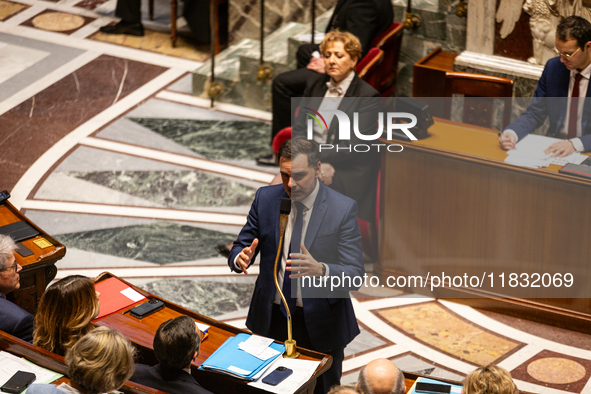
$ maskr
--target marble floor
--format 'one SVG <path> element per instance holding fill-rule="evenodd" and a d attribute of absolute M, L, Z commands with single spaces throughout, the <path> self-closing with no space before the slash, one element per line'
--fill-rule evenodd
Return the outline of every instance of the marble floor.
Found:
<path fill-rule="evenodd" d="M 106 270 L 190 309 L 243 328 L 257 272 L 256 265 L 247 276 L 232 274 L 211 246 L 232 240 L 241 228 L 256 189 L 270 182 L 277 170 L 257 166 L 253 158 L 269 153 L 266 144 L 271 114 L 221 103 L 210 109 L 209 102 L 191 95 L 191 73 L 207 59 L 207 49 L 181 45 L 177 52 L 162 48 L 161 42 L 167 40 L 168 2 L 156 1 L 156 19 L 145 24 L 151 32 L 144 41 L 121 37 L 110 39 L 97 34 L 100 26 L 114 22 L 115 0 L 0 0 L 0 190 L 11 190 L 11 202 L 37 224 L 69 248 L 65 258 L 58 263 L 58 278 L 77 273 L 92 277 Z M 353 304 L 362 332 L 346 349 L 343 382 L 354 383 L 361 367 L 376 357 L 390 358 L 406 371 L 459 380 L 477 366 L 495 363 L 511 371 L 520 389 L 536 393 L 591 393 L 591 338 L 587 335 L 477 310 L 460 304 L 394 292 L 373 299 L 362 290 L 353 295 Z"/>

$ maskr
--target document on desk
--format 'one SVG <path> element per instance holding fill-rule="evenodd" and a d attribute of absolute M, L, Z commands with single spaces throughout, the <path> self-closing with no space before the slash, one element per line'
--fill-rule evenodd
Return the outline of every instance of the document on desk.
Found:
<path fill-rule="evenodd" d="M 4 351 L 0 351 L 0 386 L 7 382 L 17 371 L 23 371 L 32 373 L 36 375 L 36 379 L 33 383 L 50 383 L 62 377 L 63 375 L 39 366 L 26 360 L 13 355 Z"/>
<path fill-rule="evenodd" d="M 278 394 L 291 394 L 293 393 L 309 380 L 320 363 L 320 361 L 294 359 L 290 359 L 279 357 L 266 368 L 264 372 L 256 376 L 256 380 L 247 384 L 266 391 Z M 274 371 L 279 365 L 290 369 L 294 372 L 278 385 L 274 386 L 261 382 L 266 376 Z"/>
<path fill-rule="evenodd" d="M 533 134 L 529 134 L 523 139 L 517 143 L 515 149 L 507 152 L 506 163 L 521 166 L 533 168 L 547 167 L 550 164 L 564 165 L 570 163 L 580 164 L 588 157 L 576 152 L 563 158 L 556 157 L 552 158 L 550 154 L 545 154 L 543 151 L 556 142 L 564 141 L 565 140 Z"/>

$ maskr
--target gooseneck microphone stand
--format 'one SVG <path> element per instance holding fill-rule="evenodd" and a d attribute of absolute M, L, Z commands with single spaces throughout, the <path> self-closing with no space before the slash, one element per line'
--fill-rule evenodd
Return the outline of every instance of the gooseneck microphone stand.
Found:
<path fill-rule="evenodd" d="M 291 200 L 287 198 L 282 198 L 280 209 L 280 233 L 278 249 L 274 265 L 274 280 L 276 288 L 279 293 L 286 310 L 287 318 L 287 323 L 288 339 L 284 342 L 286 349 L 285 353 L 283 355 L 284 358 L 297 358 L 301 355 L 297 351 L 296 342 L 292 336 L 292 324 L 291 313 L 286 299 L 278 282 L 277 271 L 278 263 L 282 254 L 283 242 L 284 235 L 291 209 Z M 287 276 L 287 271 L 283 274 Z"/>

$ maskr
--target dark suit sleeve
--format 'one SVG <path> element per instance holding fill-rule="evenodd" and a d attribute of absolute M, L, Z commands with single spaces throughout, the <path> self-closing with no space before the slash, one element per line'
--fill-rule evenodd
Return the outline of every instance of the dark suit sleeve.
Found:
<path fill-rule="evenodd" d="M 367 0 L 356 0 L 351 3 L 347 10 L 346 19 L 346 30 L 353 34 L 359 39 L 362 46 L 362 58 L 369 50 L 374 34 L 374 30 L 379 18 L 379 9 L 377 4 L 368 5 Z"/>
<path fill-rule="evenodd" d="M 228 259 L 228 264 L 231 270 L 235 272 L 241 273 L 242 271 L 235 269 L 234 261 L 240 252 L 246 247 L 251 245 L 255 238 L 259 238 L 258 217 L 258 203 L 259 203 L 261 188 L 256 193 L 255 197 L 248 215 L 246 224 L 243 227 L 237 239 L 234 243 Z M 260 244 L 249 264 L 250 267 L 255 260 L 260 250 Z"/>
<path fill-rule="evenodd" d="M 13 335 L 30 343 L 32 343 L 33 339 L 33 335 L 34 317 L 30 314 L 27 313 L 24 318 L 20 320 L 14 328 Z"/>
<path fill-rule="evenodd" d="M 534 131 L 542 125 L 548 115 L 547 85 L 549 76 L 549 67 L 546 67 L 543 72 L 536 89 L 531 103 L 526 110 L 517 120 L 510 124 L 507 128 L 515 131 L 520 141 L 521 140 L 530 133 Z"/>
<path fill-rule="evenodd" d="M 357 203 L 352 200 L 344 214 L 342 224 L 341 224 L 337 250 L 338 254 L 337 261 L 329 266 L 330 270 L 329 274 L 331 277 L 336 276 L 341 277 L 344 275 L 352 278 L 356 276 L 362 277 L 365 273 L 363 262 L 361 243 L 361 236 L 357 216 Z M 346 287 L 346 290 L 356 290 L 360 287 L 353 286 L 353 287 Z"/>
<path fill-rule="evenodd" d="M 579 137 L 584 147 L 584 151 L 587 152 L 591 150 L 591 134 L 587 134 L 580 137 Z"/>

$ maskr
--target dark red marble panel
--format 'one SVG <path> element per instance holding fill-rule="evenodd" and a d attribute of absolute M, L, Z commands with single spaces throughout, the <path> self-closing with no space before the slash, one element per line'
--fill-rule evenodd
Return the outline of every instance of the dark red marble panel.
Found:
<path fill-rule="evenodd" d="M 105 55 L 102 55 L 4 114 L 0 118 L 0 190 L 11 189 L 33 163 L 55 143 L 79 126 L 120 100 L 167 70 L 162 67 Z"/>
<path fill-rule="evenodd" d="M 72 14 L 62 13 L 64 12 L 48 9 L 23 22 L 21 25 L 36 28 L 40 30 L 44 29 L 40 29 L 33 24 L 33 20 L 37 17 L 44 14 L 57 12 L 68 15 Z M 63 31 L 53 31 L 53 32 L 65 34 L 69 35 L 95 20 L 95 18 L 85 17 L 86 16 L 76 15 L 84 19 L 84 23 L 77 28 L 69 30 Z"/>

